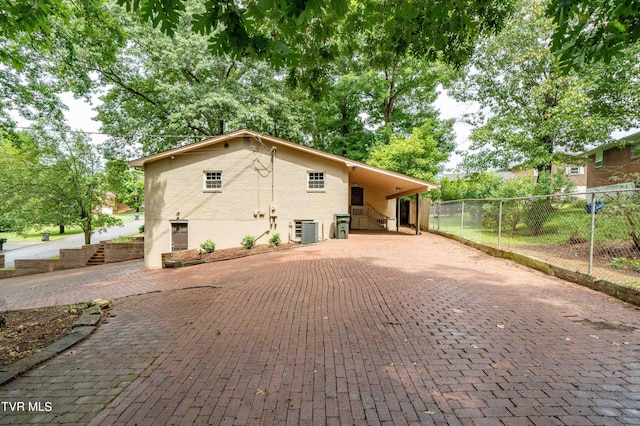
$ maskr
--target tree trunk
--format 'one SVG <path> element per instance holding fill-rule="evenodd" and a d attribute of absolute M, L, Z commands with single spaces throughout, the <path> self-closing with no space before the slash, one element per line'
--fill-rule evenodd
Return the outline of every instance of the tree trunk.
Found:
<path fill-rule="evenodd" d="M 65 234 L 65 225 L 59 225 L 59 234 Z"/>

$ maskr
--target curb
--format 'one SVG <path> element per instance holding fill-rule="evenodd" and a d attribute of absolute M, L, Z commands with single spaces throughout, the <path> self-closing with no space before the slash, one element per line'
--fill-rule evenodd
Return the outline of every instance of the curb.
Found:
<path fill-rule="evenodd" d="M 111 303 L 103 299 L 97 299 L 92 302 L 92 306 L 88 308 L 84 309 L 81 316 L 72 327 L 72 332 L 68 335 L 41 350 L 4 367 L 0 368 L 0 386 L 1 386 L 13 380 L 20 375 L 47 361 L 85 339 L 95 331 L 104 317 L 105 312 L 111 307 Z"/>

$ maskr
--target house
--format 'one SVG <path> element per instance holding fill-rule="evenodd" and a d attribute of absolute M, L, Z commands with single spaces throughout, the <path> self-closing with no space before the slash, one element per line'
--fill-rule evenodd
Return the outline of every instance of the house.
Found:
<path fill-rule="evenodd" d="M 587 189 L 590 191 L 599 191 L 626 188 L 633 188 L 639 178 L 633 174 L 640 174 L 640 132 L 637 132 L 621 139 L 616 143 L 604 145 L 593 149 L 584 154 L 588 157 L 587 168 Z"/>
<path fill-rule="evenodd" d="M 575 186 L 575 193 L 585 193 L 587 186 L 587 170 L 584 166 L 576 164 L 566 164 L 562 165 L 552 165 L 551 171 L 552 175 L 561 172 L 567 175 L 569 179 Z M 517 167 L 513 167 L 509 171 L 518 177 L 527 177 L 533 180 L 537 179 L 538 169 L 529 168 L 525 169 Z"/>
<path fill-rule="evenodd" d="M 200 247 L 201 243 L 209 239 L 215 242 L 217 248 L 239 247 L 243 236 L 250 235 L 258 237 L 258 243 L 266 243 L 272 233 L 279 233 L 283 241 L 301 241 L 303 222 L 315 221 L 318 241 L 336 237 L 335 215 L 349 213 L 351 229 L 370 229 L 385 230 L 397 228 L 398 198 L 424 193 L 437 187 L 431 183 L 381 169 L 247 129 L 241 130 L 131 161 L 129 165 L 145 171 L 145 264 L 149 267 L 161 267 L 161 253 Z"/>

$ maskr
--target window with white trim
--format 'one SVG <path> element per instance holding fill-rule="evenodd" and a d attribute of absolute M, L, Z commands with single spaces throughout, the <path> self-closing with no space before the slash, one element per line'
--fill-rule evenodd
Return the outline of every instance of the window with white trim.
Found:
<path fill-rule="evenodd" d="M 603 152 L 601 151 L 595 153 L 595 167 L 602 167 L 603 165 Z"/>
<path fill-rule="evenodd" d="M 640 157 L 640 143 L 635 143 L 637 144 L 631 145 L 630 149 L 631 153 L 631 158 L 635 158 Z"/>
<path fill-rule="evenodd" d="M 308 172 L 307 187 L 308 190 L 325 190 L 325 172 Z"/>
<path fill-rule="evenodd" d="M 569 167 L 567 167 L 566 172 L 567 175 L 580 175 L 584 174 L 584 169 L 583 167 L 571 166 Z"/>
<path fill-rule="evenodd" d="M 203 171 L 203 191 L 222 191 L 222 171 Z"/>

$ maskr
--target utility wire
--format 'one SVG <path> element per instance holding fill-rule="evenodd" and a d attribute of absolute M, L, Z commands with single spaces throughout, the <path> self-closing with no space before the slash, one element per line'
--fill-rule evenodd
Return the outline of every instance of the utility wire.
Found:
<path fill-rule="evenodd" d="M 141 137 L 139 136 L 162 138 L 193 138 L 197 135 L 173 135 L 169 134 L 159 135 L 148 134 L 144 135 L 136 134 L 125 134 L 119 136 L 132 137 Z M 74 130 L 68 130 L 69 133 L 79 133 L 84 134 L 91 135 L 114 136 L 108 133 L 92 131 Z M 14 126 L 14 128 L 22 130 L 40 130 L 40 128 L 33 127 L 29 126 Z M 200 136 L 204 139 L 214 137 L 214 135 L 209 136 Z"/>

